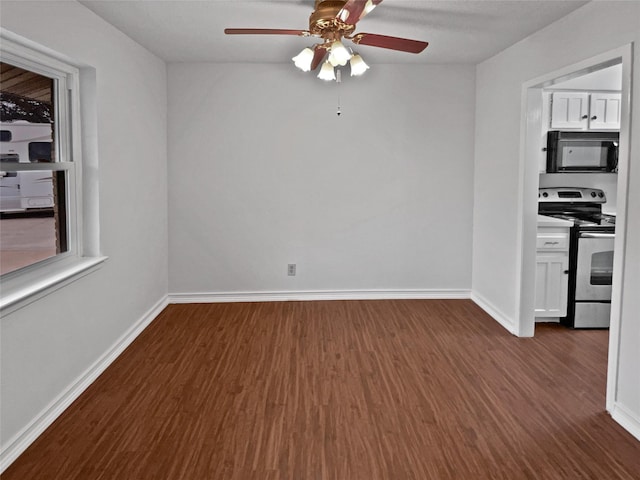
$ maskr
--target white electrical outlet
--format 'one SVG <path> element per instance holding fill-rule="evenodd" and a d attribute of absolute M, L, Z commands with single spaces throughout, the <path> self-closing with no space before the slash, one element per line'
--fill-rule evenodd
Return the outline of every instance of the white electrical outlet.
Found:
<path fill-rule="evenodd" d="M 288 264 L 288 268 L 287 270 L 288 276 L 295 276 L 296 274 L 296 264 Z"/>

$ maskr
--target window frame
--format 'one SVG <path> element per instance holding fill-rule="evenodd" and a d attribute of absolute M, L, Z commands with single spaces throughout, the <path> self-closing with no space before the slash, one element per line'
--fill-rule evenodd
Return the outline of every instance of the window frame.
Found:
<path fill-rule="evenodd" d="M 97 236 L 88 240 L 82 237 L 86 230 L 84 211 L 97 211 L 97 204 L 84 208 L 86 200 L 97 202 L 97 195 L 83 198 L 83 155 L 81 139 L 81 106 L 80 69 L 54 53 L 6 31 L 1 31 L 0 61 L 54 79 L 54 126 L 53 137 L 56 159 L 50 163 L 3 163 L 0 167 L 3 171 L 66 171 L 65 187 L 67 251 L 0 276 L 0 311 L 3 315 L 30 303 L 95 270 L 107 258 L 95 253 L 100 251 Z M 90 223 L 94 225 L 97 219 L 92 219 Z"/>

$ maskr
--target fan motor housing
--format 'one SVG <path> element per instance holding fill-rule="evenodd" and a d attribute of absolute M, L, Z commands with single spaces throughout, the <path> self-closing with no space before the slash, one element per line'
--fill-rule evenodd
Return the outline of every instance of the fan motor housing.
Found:
<path fill-rule="evenodd" d="M 309 22 L 309 31 L 312 35 L 316 35 L 329 40 L 334 40 L 339 39 L 343 36 L 348 35 L 354 31 L 355 25 L 347 24 L 340 20 L 337 16 L 344 6 L 347 0 L 316 0 L 315 11 L 310 15 Z"/>

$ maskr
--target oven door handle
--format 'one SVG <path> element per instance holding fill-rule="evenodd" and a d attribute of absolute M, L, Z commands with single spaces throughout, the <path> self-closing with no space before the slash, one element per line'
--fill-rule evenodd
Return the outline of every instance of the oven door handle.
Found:
<path fill-rule="evenodd" d="M 596 233 L 582 232 L 578 234 L 580 238 L 615 238 L 615 233 Z"/>

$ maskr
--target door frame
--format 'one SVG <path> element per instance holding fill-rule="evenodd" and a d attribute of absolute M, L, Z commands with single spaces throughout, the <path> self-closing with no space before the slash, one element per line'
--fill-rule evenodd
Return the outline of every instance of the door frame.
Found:
<path fill-rule="evenodd" d="M 518 317 L 515 327 L 517 336 L 529 337 L 534 335 L 535 325 L 534 309 L 535 291 L 535 269 L 537 217 L 537 193 L 539 186 L 539 171 L 540 133 L 543 120 L 542 116 L 543 88 L 614 65 L 622 63 L 622 98 L 617 193 L 616 232 L 609 340 L 606 402 L 606 409 L 611 412 L 616 402 L 619 353 L 621 310 L 626 249 L 628 189 L 629 181 L 631 108 L 632 56 L 632 44 L 628 44 L 525 82 L 522 87 L 521 102 L 522 111 L 519 168 L 518 231 L 520 250 L 516 267 L 519 285 L 516 289 L 518 312 Z"/>

